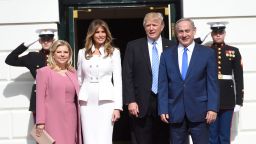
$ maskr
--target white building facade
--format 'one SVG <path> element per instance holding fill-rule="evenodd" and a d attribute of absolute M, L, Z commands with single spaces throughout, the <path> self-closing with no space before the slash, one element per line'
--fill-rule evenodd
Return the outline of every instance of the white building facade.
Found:
<path fill-rule="evenodd" d="M 14 67 L 6 65 L 4 61 L 7 55 L 14 49 L 23 42 L 30 43 L 37 39 L 38 35 L 35 33 L 36 29 L 43 28 L 57 28 L 59 21 L 59 4 L 58 0 L 0 0 L 0 39 L 1 43 L 0 54 L 0 65 L 2 68 L 0 72 L 0 144 L 30 144 L 34 143 L 29 134 L 33 124 L 33 119 L 31 114 L 28 110 L 31 88 L 33 79 L 29 72 L 26 68 Z M 209 26 L 205 23 L 213 21 L 229 21 L 226 29 L 227 33 L 226 38 L 226 43 L 239 48 L 243 59 L 244 73 L 244 105 L 239 113 L 235 113 L 232 128 L 232 144 L 245 144 L 254 143 L 256 136 L 256 93 L 254 83 L 256 80 L 256 39 L 254 35 L 256 32 L 256 11 L 252 0 L 183 0 L 183 17 L 192 18 L 197 28 L 197 36 L 204 37 L 210 30 Z M 38 42 L 28 49 L 30 51 L 39 50 L 40 46 Z M 205 42 L 211 41 L 210 35 Z"/>
<path fill-rule="evenodd" d="M 3 68 L 0 72 L 0 144 L 30 144 L 34 143 L 29 134 L 33 124 L 33 118 L 31 114 L 28 110 L 31 89 L 33 82 L 32 76 L 26 68 L 15 67 L 9 66 L 4 62 L 6 57 L 9 53 L 23 42 L 30 43 L 39 38 L 35 31 L 40 28 L 57 28 L 57 24 L 59 21 L 59 7 L 58 0 L 0 0 L 0 40 L 2 44 L 0 51 L 0 66 Z M 36 43 L 27 50 L 32 51 L 39 50 L 41 47 L 39 43 Z"/>

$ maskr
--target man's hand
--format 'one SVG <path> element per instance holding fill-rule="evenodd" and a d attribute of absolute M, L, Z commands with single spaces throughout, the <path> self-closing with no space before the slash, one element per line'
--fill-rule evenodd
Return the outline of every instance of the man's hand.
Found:
<path fill-rule="evenodd" d="M 213 111 L 208 111 L 206 117 L 205 117 L 207 124 L 211 124 L 212 123 L 216 120 L 217 116 L 217 113 Z"/>
<path fill-rule="evenodd" d="M 138 104 L 135 102 L 131 102 L 133 103 L 128 104 L 128 110 L 130 114 L 136 117 L 138 117 L 139 111 Z"/>
<path fill-rule="evenodd" d="M 169 123 L 169 115 L 167 114 L 161 114 L 160 117 L 163 122 L 168 123 Z"/>

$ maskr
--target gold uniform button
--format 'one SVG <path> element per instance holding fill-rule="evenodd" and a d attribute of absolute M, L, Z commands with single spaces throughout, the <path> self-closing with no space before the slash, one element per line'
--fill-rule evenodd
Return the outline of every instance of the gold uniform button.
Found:
<path fill-rule="evenodd" d="M 222 48 L 218 48 L 219 52 L 221 49 Z"/>
<path fill-rule="evenodd" d="M 39 66 L 40 65 L 35 66 L 38 68 Z"/>
<path fill-rule="evenodd" d="M 218 66 L 218 69 L 221 69 L 221 66 Z"/>
<path fill-rule="evenodd" d="M 220 56 L 221 52 L 221 51 L 219 51 L 218 53 Z"/>
<path fill-rule="evenodd" d="M 221 61 L 218 61 L 218 64 L 221 64 Z"/>
<path fill-rule="evenodd" d="M 221 56 L 218 56 L 218 59 L 221 59 Z"/>

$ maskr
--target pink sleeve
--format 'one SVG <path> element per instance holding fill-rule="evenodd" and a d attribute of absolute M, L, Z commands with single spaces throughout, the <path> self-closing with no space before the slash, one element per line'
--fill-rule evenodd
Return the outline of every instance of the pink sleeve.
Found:
<path fill-rule="evenodd" d="M 48 82 L 47 75 L 48 75 L 47 71 L 44 71 L 47 69 L 42 68 L 44 69 L 39 69 L 37 70 L 36 81 L 36 124 L 40 124 L 45 123 L 45 101 L 47 92 L 47 80 Z"/>

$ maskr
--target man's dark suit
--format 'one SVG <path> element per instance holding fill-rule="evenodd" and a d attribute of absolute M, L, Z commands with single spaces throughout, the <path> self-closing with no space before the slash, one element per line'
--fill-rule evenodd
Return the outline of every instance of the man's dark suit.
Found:
<path fill-rule="evenodd" d="M 180 71 L 178 61 L 178 50 L 177 46 L 173 48 L 168 49 L 162 53 L 159 70 L 158 101 L 159 114 L 169 114 L 169 121 L 171 124 L 176 123 L 182 123 L 186 120 L 195 124 L 204 124 L 207 111 L 212 111 L 217 112 L 219 107 L 219 92 L 217 78 L 217 71 L 216 58 L 215 54 L 213 50 L 208 48 L 201 45 L 195 44 L 186 76 L 185 80 L 183 80 Z M 201 137 L 205 137 L 204 141 L 208 141 L 208 130 L 206 133 L 196 134 L 194 135 Z M 174 144 L 179 144 L 182 142 L 173 141 Z M 196 143 L 201 144 L 206 144 L 199 141 L 195 141 Z"/>
<path fill-rule="evenodd" d="M 147 37 L 142 38 L 129 42 L 127 46 L 123 66 L 123 87 L 124 101 L 126 105 L 133 102 L 137 102 L 139 109 L 139 118 L 130 118 L 134 120 L 134 121 L 139 120 L 142 125 L 146 125 L 143 120 L 145 118 L 152 115 L 157 118 L 157 106 L 156 97 L 152 96 L 151 88 L 152 84 L 152 75 L 150 59 L 148 48 Z M 141 143 L 149 144 L 153 143 L 150 137 L 148 137 L 145 133 L 144 137 L 142 133 L 138 134 L 143 137 L 136 137 L 136 139 L 140 139 L 140 141 L 145 141 Z M 164 51 L 168 47 L 175 45 L 175 43 L 167 39 L 162 38 L 162 46 Z M 167 132 L 163 131 L 163 133 L 168 133 L 168 129 Z M 133 143 L 135 143 L 133 140 L 133 135 L 132 138 Z M 151 125 L 153 124 L 148 124 Z"/>

